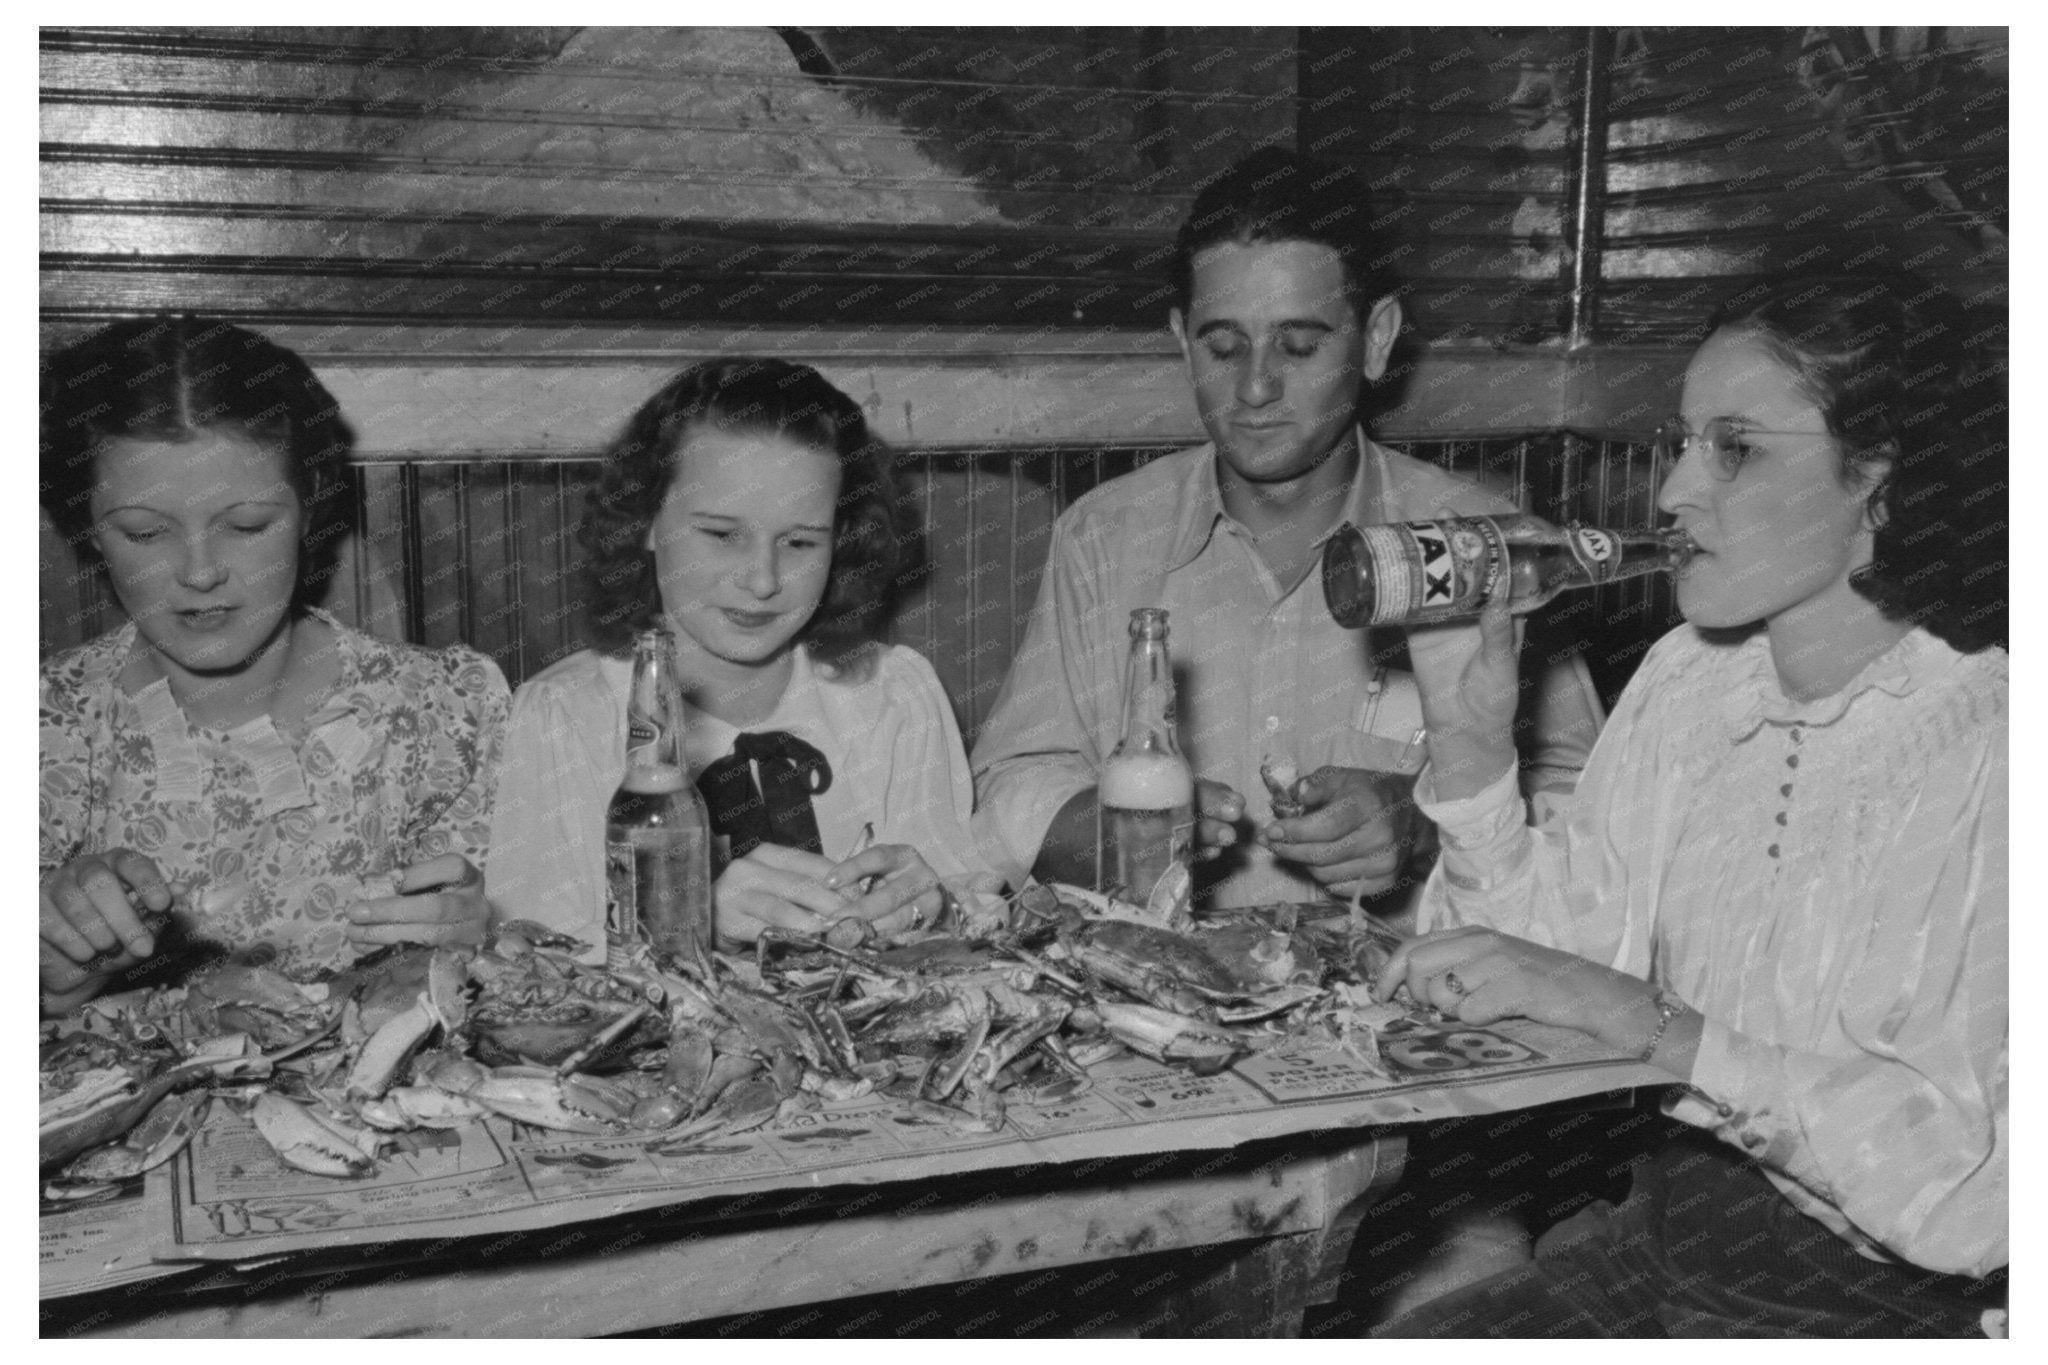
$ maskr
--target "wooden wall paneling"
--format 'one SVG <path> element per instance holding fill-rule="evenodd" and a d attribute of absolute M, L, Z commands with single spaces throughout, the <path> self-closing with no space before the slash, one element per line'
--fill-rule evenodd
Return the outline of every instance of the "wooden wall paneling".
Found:
<path fill-rule="evenodd" d="M 513 520 L 513 552 L 520 600 L 521 646 L 517 661 L 522 676 L 529 676 L 583 646 L 582 611 L 584 595 L 579 572 L 582 556 L 573 534 L 584 512 L 586 492 L 594 485 L 597 467 L 595 461 L 563 461 L 540 464 L 522 461 L 507 465 L 507 474 L 519 508 Z"/>
<path fill-rule="evenodd" d="M 597 465 L 590 458 L 373 459 L 359 465 L 357 529 L 330 598 L 338 614 L 376 635 L 439 646 L 463 640 L 496 658 L 513 686 L 584 643 L 574 530 Z M 1036 600 L 1054 520 L 1074 498 L 1164 452 L 1164 446 L 957 448 L 901 455 L 905 493 L 924 526 L 922 564 L 907 576 L 887 637 L 923 652 L 945 685 L 969 743 L 985 721 Z M 1406 444 L 1411 453 L 1473 478 L 1552 516 L 1619 525 L 1650 524 L 1653 475 L 1645 446 L 1575 437 L 1585 474 L 1569 485 L 1546 485 L 1550 470 L 1572 466 L 1551 456 L 1555 437 L 1440 439 Z M 44 654 L 90 639 L 120 618 L 93 576 L 82 571 L 51 531 L 43 539 L 41 625 Z M 1668 607 L 1668 598 L 1637 600 L 1659 586 L 1622 585 L 1604 592 L 1587 629 L 1621 638 Z"/>
<path fill-rule="evenodd" d="M 1018 621 L 1029 613 L 1031 599 L 1020 599 L 1011 569 L 1015 556 L 1015 513 L 1025 476 L 1001 451 L 972 458 L 962 511 L 966 523 L 969 594 L 965 632 L 954 632 L 955 645 L 965 651 L 968 666 L 961 696 L 966 705 L 961 724 L 977 735 L 1013 655 Z"/>
<path fill-rule="evenodd" d="M 973 679 L 967 645 L 975 619 L 977 579 L 973 554 L 978 531 L 967 518 L 976 474 L 971 457 L 950 452 L 926 464 L 927 505 L 930 515 L 922 530 L 930 572 L 925 584 L 929 613 L 925 620 L 926 654 L 951 698 L 965 697 Z M 964 726 L 968 717 L 955 715 Z"/>
<path fill-rule="evenodd" d="M 463 569 L 461 629 L 459 638 L 492 656 L 524 661 L 524 628 L 517 614 L 522 608 L 522 588 L 512 528 L 516 486 L 511 469 L 501 462 L 486 467 L 465 467 L 468 485 L 461 494 L 462 528 L 454 558 Z"/>

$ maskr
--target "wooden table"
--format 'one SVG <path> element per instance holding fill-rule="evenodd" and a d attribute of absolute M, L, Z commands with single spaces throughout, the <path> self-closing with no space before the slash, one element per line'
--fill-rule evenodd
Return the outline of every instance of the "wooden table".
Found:
<path fill-rule="evenodd" d="M 1148 1335 L 1283 1336 L 1299 1333 L 1304 1307 L 1331 1299 L 1364 1211 L 1399 1175 L 1407 1144 L 1397 1130 L 1375 1129 L 1303 1135 L 1235 1148 L 1042 1166 L 897 1184 L 775 1191 L 517 1234 L 392 1243 L 330 1256 L 307 1252 L 250 1268 L 202 1267 L 182 1276 L 43 1303 L 44 1337 L 463 1337 L 604 1335 L 830 1300 L 1198 1248 L 1216 1248 L 1187 1271 L 1147 1276 Z"/>

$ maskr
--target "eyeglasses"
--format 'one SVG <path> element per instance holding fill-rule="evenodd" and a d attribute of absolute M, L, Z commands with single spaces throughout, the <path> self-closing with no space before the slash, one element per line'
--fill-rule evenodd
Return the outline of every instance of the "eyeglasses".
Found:
<path fill-rule="evenodd" d="M 1707 471 L 1718 481 L 1732 481 L 1752 454 L 1746 438 L 1753 436 L 1826 436 L 1826 432 L 1766 430 L 1745 427 L 1732 419 L 1721 417 L 1710 419 L 1696 438 L 1690 433 L 1683 419 L 1674 417 L 1660 424 L 1655 437 L 1655 450 L 1661 472 L 1667 475 L 1684 454 L 1689 444 L 1697 440 L 1705 447 Z"/>

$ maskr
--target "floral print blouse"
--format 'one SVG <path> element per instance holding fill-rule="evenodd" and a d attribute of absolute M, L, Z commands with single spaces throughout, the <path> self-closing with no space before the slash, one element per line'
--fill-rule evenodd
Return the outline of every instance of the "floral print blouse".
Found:
<path fill-rule="evenodd" d="M 378 641 L 316 611 L 336 635 L 341 679 L 295 744 L 263 717 L 222 732 L 190 723 L 161 679 L 129 695 L 116 680 L 136 641 L 132 623 L 46 661 L 40 678 L 40 864 L 45 875 L 80 855 L 127 847 L 150 858 L 182 894 L 177 912 L 197 936 L 243 950 L 297 975 L 352 959 L 342 912 L 359 900 L 391 895 L 399 870 L 450 851 L 482 867 L 489 836 L 490 796 L 509 706 L 508 687 L 494 662 L 465 646 L 437 650 Z"/>

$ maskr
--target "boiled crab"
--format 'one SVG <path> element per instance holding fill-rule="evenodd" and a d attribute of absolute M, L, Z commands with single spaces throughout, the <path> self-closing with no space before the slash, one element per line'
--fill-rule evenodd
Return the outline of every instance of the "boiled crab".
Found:
<path fill-rule="evenodd" d="M 101 1146 L 118 1141 L 168 1095 L 205 1077 L 207 1068 L 181 1066 L 174 1051 L 159 1044 L 144 1044 L 84 1031 L 47 1035 L 41 1044 L 39 1062 L 39 1165 L 48 1170 Z"/>

